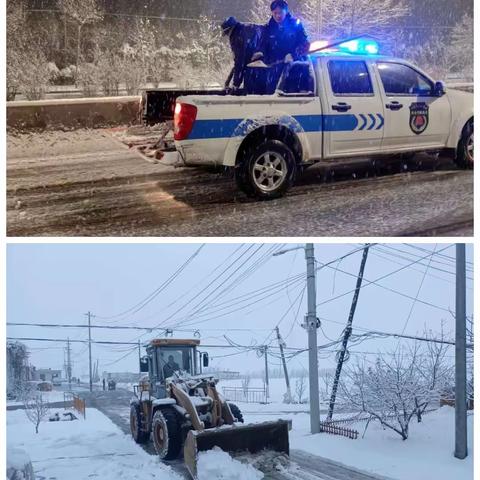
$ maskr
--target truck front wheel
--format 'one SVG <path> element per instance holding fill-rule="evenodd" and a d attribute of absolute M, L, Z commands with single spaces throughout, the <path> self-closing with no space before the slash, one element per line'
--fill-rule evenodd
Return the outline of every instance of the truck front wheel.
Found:
<path fill-rule="evenodd" d="M 237 167 L 235 176 L 237 185 L 241 190 L 249 196 L 255 197 L 262 200 L 267 200 L 281 197 L 293 183 L 296 175 L 296 166 L 295 157 L 292 151 L 281 141 L 268 139 L 260 144 L 254 145 L 245 152 L 244 158 L 240 165 Z"/>
<path fill-rule="evenodd" d="M 130 420 L 130 424 L 131 432 L 132 436 L 136 443 L 142 444 L 147 442 L 149 439 L 149 432 L 142 430 L 142 418 L 140 406 L 137 404 L 131 404 Z"/>
<path fill-rule="evenodd" d="M 474 132 L 473 119 L 464 126 L 460 140 L 458 144 L 456 156 L 455 161 L 458 166 L 462 168 L 469 169 L 473 169 L 474 159 Z"/>

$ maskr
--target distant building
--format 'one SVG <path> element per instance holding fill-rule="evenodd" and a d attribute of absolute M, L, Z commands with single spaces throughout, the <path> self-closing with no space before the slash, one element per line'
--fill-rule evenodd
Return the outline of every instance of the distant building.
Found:
<path fill-rule="evenodd" d="M 139 373 L 125 372 L 108 372 L 104 371 L 102 374 L 102 378 L 107 379 L 105 380 L 113 379 L 117 382 L 124 383 L 134 383 L 138 382 L 139 377 Z"/>
<path fill-rule="evenodd" d="M 33 373 L 33 380 L 38 381 L 45 381 L 52 382 L 55 380 L 60 380 L 62 376 L 62 370 L 53 370 L 49 368 L 48 369 L 42 368 L 38 368 L 40 369 L 36 369 Z"/>

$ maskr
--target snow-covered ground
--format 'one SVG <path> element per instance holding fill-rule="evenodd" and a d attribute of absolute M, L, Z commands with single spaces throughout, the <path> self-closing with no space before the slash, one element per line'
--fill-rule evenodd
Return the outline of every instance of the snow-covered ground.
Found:
<path fill-rule="evenodd" d="M 64 393 L 65 392 L 61 391 L 51 390 L 53 391 L 42 392 L 38 391 L 33 393 L 38 394 L 36 393 L 41 394 L 42 397 L 45 402 L 51 403 L 64 401 Z M 7 406 L 23 405 L 23 402 L 18 400 L 7 400 Z"/>
<path fill-rule="evenodd" d="M 305 413 L 284 413 L 293 406 L 286 406 L 280 414 L 266 413 L 270 407 L 276 409 L 278 404 L 266 405 L 238 404 L 244 414 L 245 422 L 258 422 L 271 419 L 276 416 L 292 420 L 292 430 L 290 434 L 290 445 L 292 449 L 298 449 L 333 460 L 358 469 L 399 480 L 423 480 L 431 478 L 437 480 L 473 480 L 473 415 L 468 416 L 468 426 L 469 456 L 464 460 L 459 460 L 453 457 L 454 443 L 454 408 L 445 407 L 424 416 L 422 424 L 412 420 L 410 435 L 408 441 L 402 441 L 399 435 L 389 430 L 383 430 L 379 424 L 375 422 L 368 427 L 365 438 L 361 438 L 366 424 L 350 425 L 361 433 L 356 441 L 343 437 L 325 434 L 310 435 L 309 415 Z"/>
<path fill-rule="evenodd" d="M 59 422 L 41 422 L 38 435 L 22 410 L 7 412 L 7 443 L 9 447 L 22 448 L 30 456 L 37 479 L 62 480 L 68 478 L 76 479 L 100 478 L 104 480 L 117 480 L 121 479 L 142 480 L 153 478 L 157 480 L 177 480 L 181 478 L 167 466 L 161 463 L 157 457 L 150 455 L 137 445 L 105 416 L 95 409 L 87 409 L 86 420 L 80 419 L 75 421 Z"/>

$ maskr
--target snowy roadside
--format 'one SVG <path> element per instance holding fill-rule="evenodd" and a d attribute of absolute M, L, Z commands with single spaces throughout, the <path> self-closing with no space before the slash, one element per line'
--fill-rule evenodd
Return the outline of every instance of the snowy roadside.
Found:
<path fill-rule="evenodd" d="M 412 422 L 409 439 L 405 442 L 396 434 L 388 430 L 383 430 L 377 421 L 369 425 L 364 439 L 362 435 L 365 428 L 365 423 L 349 425 L 349 428 L 357 429 L 360 434 L 356 441 L 343 437 L 325 434 L 311 435 L 309 431 L 309 415 L 304 413 L 280 413 L 279 417 L 292 420 L 292 430 L 290 434 L 290 446 L 292 450 L 302 450 L 311 454 L 320 456 L 363 471 L 399 480 L 424 480 L 431 477 L 437 480 L 473 480 L 473 415 L 468 416 L 468 430 L 469 456 L 464 461 L 454 458 L 454 409 L 450 407 L 443 407 L 436 411 L 425 415 L 422 423 Z M 262 414 L 261 409 L 255 414 L 246 413 L 248 409 L 253 410 L 259 405 L 247 404 L 239 404 L 244 409 L 246 422 L 259 422 L 265 420 L 272 420 L 272 414 Z"/>
<path fill-rule="evenodd" d="M 133 442 L 129 436 L 124 434 L 106 417 L 96 409 L 87 409 L 86 420 L 81 419 L 67 422 L 43 422 L 40 426 L 38 436 L 34 432 L 34 427 L 28 420 L 23 411 L 15 411 L 7 412 L 7 443 L 9 447 L 22 448 L 30 456 L 37 479 L 61 480 L 66 478 L 83 479 L 93 477 L 105 480 L 115 480 L 122 479 L 143 480 L 148 477 L 158 480 L 179 480 L 181 477 L 159 461 L 157 457 L 151 456 Z"/>
<path fill-rule="evenodd" d="M 34 392 L 40 394 L 45 402 L 49 403 L 64 402 L 64 391 L 58 391 L 52 390 L 54 391 L 43 391 L 45 392 L 36 391 Z M 9 406 L 19 406 L 24 404 L 24 401 L 12 400 L 7 400 L 6 405 Z"/>

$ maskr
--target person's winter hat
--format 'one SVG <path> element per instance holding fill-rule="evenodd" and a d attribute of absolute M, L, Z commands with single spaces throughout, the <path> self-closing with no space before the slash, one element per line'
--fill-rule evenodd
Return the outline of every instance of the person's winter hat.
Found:
<path fill-rule="evenodd" d="M 283 0 L 274 0 L 271 4 L 270 8 L 272 12 L 274 9 L 279 8 L 286 10 L 290 9 L 289 8 L 287 1 Z"/>
<path fill-rule="evenodd" d="M 236 19 L 237 18 L 230 16 L 232 17 L 227 18 L 222 24 L 221 27 L 224 35 L 226 34 L 232 29 L 239 23 Z"/>

